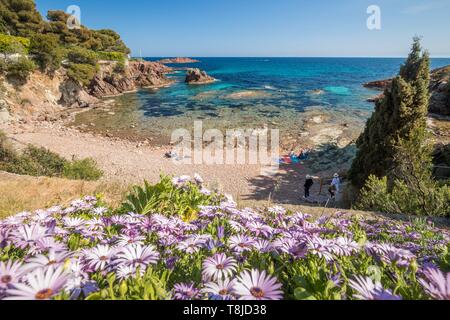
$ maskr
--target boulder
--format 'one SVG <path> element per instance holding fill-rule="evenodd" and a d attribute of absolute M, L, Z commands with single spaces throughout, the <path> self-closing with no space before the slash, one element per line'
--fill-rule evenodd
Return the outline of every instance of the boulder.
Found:
<path fill-rule="evenodd" d="M 185 82 L 189 84 L 207 84 L 215 81 L 217 80 L 210 76 L 205 72 L 197 68 L 192 68 L 194 69 L 189 69 L 187 70 Z"/>

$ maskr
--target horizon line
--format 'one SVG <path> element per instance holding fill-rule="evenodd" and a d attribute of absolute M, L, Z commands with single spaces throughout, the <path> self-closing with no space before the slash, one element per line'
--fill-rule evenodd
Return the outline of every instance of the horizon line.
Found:
<path fill-rule="evenodd" d="M 143 57 L 135 56 L 130 56 L 133 58 L 180 58 L 178 57 L 187 58 L 198 58 L 196 59 L 205 58 L 341 58 L 356 59 L 354 58 L 366 59 L 368 58 L 373 59 L 377 58 L 384 59 L 402 59 L 407 58 L 407 54 L 406 56 L 194 56 L 180 55 L 178 56 L 141 56 Z M 450 59 L 450 56 L 430 56 L 431 59 Z"/>

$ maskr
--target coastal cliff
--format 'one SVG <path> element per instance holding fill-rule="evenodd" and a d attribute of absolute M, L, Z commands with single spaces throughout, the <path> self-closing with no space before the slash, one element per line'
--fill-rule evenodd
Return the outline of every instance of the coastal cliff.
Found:
<path fill-rule="evenodd" d="M 87 87 L 68 77 L 66 68 L 61 68 L 51 75 L 35 70 L 29 77 L 26 82 L 20 85 L 4 77 L 0 77 L 0 85 L 2 89 L 0 95 L 0 124 L 11 121 L 26 122 L 36 120 L 57 120 L 60 112 L 69 109 L 92 107 L 101 102 L 100 98 L 116 95 L 146 87 L 162 87 L 170 84 L 171 80 L 164 75 L 172 70 L 157 62 L 148 62 L 130 61 L 121 72 L 117 71 L 115 62 L 105 62 L 101 63 L 95 76 Z"/>
<path fill-rule="evenodd" d="M 446 116 L 450 116 L 450 66 L 446 66 L 438 69 L 436 69 L 431 72 L 430 87 L 430 91 L 431 95 L 429 109 L 430 112 L 439 115 Z M 364 87 L 377 90 L 384 90 L 390 87 L 392 83 L 392 79 L 388 79 L 384 80 L 379 80 L 371 82 L 364 84 Z M 377 97 L 369 100 L 375 101 L 385 96 L 382 94 Z"/>
<path fill-rule="evenodd" d="M 91 83 L 88 88 L 90 94 L 96 97 L 101 97 L 118 95 L 127 92 L 134 91 L 140 88 L 155 87 L 162 87 L 170 84 L 172 82 L 164 75 L 171 71 L 171 68 L 159 63 L 153 62 L 131 61 L 123 72 L 116 72 L 115 63 L 103 64 Z"/>

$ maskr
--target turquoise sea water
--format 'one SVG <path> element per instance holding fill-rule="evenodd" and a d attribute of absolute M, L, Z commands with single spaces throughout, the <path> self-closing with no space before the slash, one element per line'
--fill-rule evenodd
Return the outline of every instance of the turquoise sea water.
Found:
<path fill-rule="evenodd" d="M 169 142 L 172 130 L 180 128 L 192 128 L 195 120 L 203 120 L 204 128 L 227 129 L 253 129 L 268 125 L 280 129 L 284 141 L 298 140 L 304 133 L 313 131 L 310 120 L 324 122 L 315 126 L 320 137 L 314 141 L 322 141 L 327 139 L 327 133 L 323 134 L 323 130 L 334 130 L 333 125 L 345 126 L 344 135 L 351 140 L 357 136 L 375 107 L 367 99 L 379 94 L 379 91 L 366 89 L 362 85 L 367 82 L 389 78 L 396 75 L 404 59 L 346 58 L 198 58 L 201 62 L 193 64 L 171 65 L 176 71 L 168 76 L 175 80 L 174 84 L 166 88 L 154 89 L 145 89 L 118 97 L 108 107 L 85 112 L 77 116 L 76 125 L 88 124 L 88 130 L 105 132 L 119 136 L 147 138 L 164 143 Z M 188 85 L 184 83 L 185 68 L 198 67 L 219 80 L 209 85 Z M 450 59 L 432 59 L 432 69 L 450 64 Z M 158 60 L 153 57 L 146 60 Z"/>
<path fill-rule="evenodd" d="M 180 71 L 171 76 L 181 81 L 175 85 L 151 94 L 143 93 L 145 97 L 142 107 L 146 116 L 151 116 L 180 114 L 192 109 L 213 109 L 218 106 L 223 107 L 238 107 L 248 101 L 231 101 L 227 98 L 227 94 L 247 90 L 254 90 L 268 92 L 273 98 L 253 99 L 262 103 L 276 105 L 281 108 L 292 108 L 300 111 L 306 107 L 317 104 L 329 106 L 330 108 L 343 106 L 352 109 L 372 109 L 374 104 L 366 102 L 367 98 L 372 97 L 376 92 L 363 88 L 362 83 L 392 77 L 397 73 L 404 59 L 348 58 L 198 58 L 201 63 L 182 65 L 170 65 L 174 67 L 198 67 L 219 80 L 219 82 L 201 87 L 187 86 L 183 83 L 184 72 Z M 450 59 L 432 59 L 432 68 L 436 68 L 450 64 Z M 208 99 L 197 100 L 194 102 L 190 99 L 209 90 L 210 94 Z M 314 94 L 313 90 L 323 90 L 322 94 Z"/>

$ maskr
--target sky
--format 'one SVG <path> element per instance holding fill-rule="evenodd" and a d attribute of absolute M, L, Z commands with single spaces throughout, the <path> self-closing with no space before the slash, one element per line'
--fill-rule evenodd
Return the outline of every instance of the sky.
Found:
<path fill-rule="evenodd" d="M 413 36 L 418 35 L 423 37 L 423 46 L 428 49 L 433 57 L 450 57 L 450 0 L 254 0 L 130 0 L 126 1 L 88 0 L 36 0 L 37 8 L 44 16 L 49 9 L 65 10 L 72 4 L 80 7 L 82 24 L 94 29 L 112 29 L 118 31 L 135 56 L 160 57 L 187 56 L 196 57 L 402 57 L 407 56 Z M 368 14 L 366 9 L 373 4 L 380 8 L 381 18 L 381 30 L 368 30 L 367 25 Z"/>

